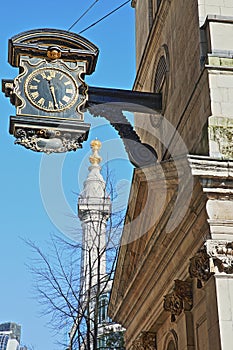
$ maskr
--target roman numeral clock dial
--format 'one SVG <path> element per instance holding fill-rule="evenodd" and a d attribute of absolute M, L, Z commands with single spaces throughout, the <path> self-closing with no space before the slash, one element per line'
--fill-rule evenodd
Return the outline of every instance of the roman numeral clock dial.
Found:
<path fill-rule="evenodd" d="M 76 82 L 72 76 L 68 73 L 62 70 L 55 68 L 41 68 L 31 73 L 28 77 L 25 83 L 25 94 L 29 101 L 36 107 L 42 110 L 49 112 L 61 112 L 71 107 L 76 101 L 78 97 L 78 86 Z"/>

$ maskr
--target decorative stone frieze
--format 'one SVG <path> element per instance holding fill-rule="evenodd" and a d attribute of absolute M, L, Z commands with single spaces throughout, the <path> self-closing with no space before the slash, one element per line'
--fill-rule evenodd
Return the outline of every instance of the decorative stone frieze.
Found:
<path fill-rule="evenodd" d="M 171 312 L 171 322 L 173 322 L 176 320 L 176 316 L 179 316 L 183 310 L 183 301 L 175 292 L 171 292 L 173 293 L 170 293 L 165 296 L 164 297 L 164 309 Z"/>
<path fill-rule="evenodd" d="M 41 129 L 36 130 L 31 128 L 24 128 L 20 127 L 15 129 L 14 135 L 16 138 L 15 143 L 23 146 L 28 149 L 38 152 L 43 152 L 47 154 L 54 153 L 62 153 L 70 151 L 75 151 L 80 148 L 82 148 L 82 142 L 86 139 L 87 135 L 73 132 L 69 132 L 65 130 Z"/>
<path fill-rule="evenodd" d="M 133 343 L 131 350 L 156 350 L 156 340 L 155 333 L 149 332 L 142 332 L 139 336 Z"/>
<path fill-rule="evenodd" d="M 213 262 L 213 264 L 215 268 L 215 273 L 220 273 L 233 274 L 233 242 L 216 240 L 207 240 L 206 243 L 207 252 L 208 254 L 211 258 Z"/>
<path fill-rule="evenodd" d="M 222 117 L 217 117 L 213 116 L 209 118 L 209 135 L 210 151 L 210 155 L 217 158 L 224 159 L 233 159 L 233 122 L 232 118 Z"/>
<path fill-rule="evenodd" d="M 186 281 L 178 280 L 179 279 L 175 280 L 175 286 L 174 290 L 179 297 L 181 297 L 184 303 L 185 310 L 191 310 L 192 306 L 192 286 L 190 282 Z"/>
<path fill-rule="evenodd" d="M 210 55 L 209 57 L 208 55 L 208 64 L 212 66 L 223 67 L 233 67 L 233 58 L 228 57 L 224 57 L 214 56 Z"/>
<path fill-rule="evenodd" d="M 189 271 L 190 277 L 195 278 L 197 278 L 197 288 L 202 288 L 202 282 L 206 282 L 212 275 L 214 273 L 210 271 L 210 265 L 209 261 L 210 257 L 207 253 L 205 247 L 204 247 L 199 250 L 195 256 L 190 259 Z"/>
<path fill-rule="evenodd" d="M 175 280 L 175 284 L 174 288 L 172 292 L 164 296 L 164 309 L 171 312 L 171 322 L 173 322 L 176 320 L 176 316 L 179 316 L 182 312 L 183 310 L 188 311 L 190 311 L 192 307 L 193 303 L 192 294 L 192 287 L 191 283 L 187 281 Z"/>

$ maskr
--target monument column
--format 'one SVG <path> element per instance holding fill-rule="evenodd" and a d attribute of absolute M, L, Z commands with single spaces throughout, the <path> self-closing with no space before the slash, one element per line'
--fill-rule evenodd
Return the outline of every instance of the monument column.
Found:
<path fill-rule="evenodd" d="M 92 288 L 106 276 L 106 224 L 111 212 L 111 204 L 110 199 L 106 192 L 106 184 L 100 172 L 101 168 L 99 164 L 102 160 L 98 153 L 102 143 L 98 140 L 92 140 L 91 145 L 93 154 L 89 158 L 91 164 L 89 168 L 89 173 L 85 182 L 84 183 L 84 188 L 79 197 L 78 204 L 78 214 L 82 224 L 83 235 L 82 246 L 82 263 L 81 280 L 83 292 L 84 296 L 88 289 Z"/>

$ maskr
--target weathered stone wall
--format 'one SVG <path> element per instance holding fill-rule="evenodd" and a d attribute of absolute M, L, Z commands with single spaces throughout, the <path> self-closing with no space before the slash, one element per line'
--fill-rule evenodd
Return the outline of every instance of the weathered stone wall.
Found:
<path fill-rule="evenodd" d="M 173 140 L 175 131 L 179 132 L 188 148 L 189 152 L 194 152 L 200 145 L 203 127 L 207 123 L 207 119 L 210 114 L 210 106 L 208 80 L 202 71 L 200 61 L 200 37 L 197 1 L 181 0 L 174 0 L 172 1 L 162 1 L 155 16 L 149 37 L 147 32 L 143 30 L 142 26 L 137 27 L 137 33 L 147 44 L 144 51 L 143 61 L 139 67 L 134 86 L 135 90 L 154 91 L 154 86 L 156 71 L 159 59 L 163 53 L 163 46 L 167 48 L 167 72 L 164 85 L 162 89 L 163 97 L 163 111 L 164 117 L 162 126 L 155 125 L 158 120 L 157 116 L 146 117 L 136 116 L 136 125 L 143 140 L 149 143 L 158 150 L 160 160 L 164 155 L 164 149 L 156 139 L 155 134 L 162 129 L 168 145 L 169 139 Z M 166 120 L 170 122 L 174 128 L 173 132 L 169 131 L 166 124 Z M 139 6 L 145 6 L 145 2 L 137 1 L 137 8 L 141 10 Z M 204 149 L 202 153 L 207 154 L 208 150 Z"/>
<path fill-rule="evenodd" d="M 137 73 L 134 90 L 161 92 L 163 97 L 162 113 L 139 114 L 135 116 L 136 128 L 143 142 L 151 144 L 157 150 L 160 161 L 154 167 L 135 170 L 122 242 L 124 246 L 120 250 L 110 305 L 110 315 L 126 327 L 126 350 L 148 349 L 153 350 L 231 350 L 233 333 L 233 213 L 233 58 L 233 18 L 233 2 L 228 0 L 133 0 L 136 12 L 137 44 Z M 187 199 L 190 183 L 184 180 L 192 181 L 191 200 Z M 178 289 L 177 283 L 187 287 Z M 189 159 L 187 168 L 184 159 Z M 193 154 L 187 158 L 186 153 Z"/>
<path fill-rule="evenodd" d="M 184 0 L 162 1 L 155 12 L 155 6 L 149 7 L 150 1 L 138 1 L 136 3 L 137 33 L 137 42 L 138 48 L 137 52 L 138 70 L 134 86 L 135 90 L 163 92 L 163 110 L 161 119 L 157 114 L 137 115 L 135 119 L 135 125 L 143 141 L 148 143 L 155 147 L 160 159 L 165 159 L 170 155 L 166 153 L 166 148 L 174 149 L 177 144 L 177 136 L 181 136 L 182 140 L 187 147 L 188 153 L 209 155 L 220 158 L 233 158 L 233 152 L 231 143 L 233 132 L 232 126 L 233 108 L 232 88 L 233 84 L 233 20 L 230 16 L 233 12 L 233 3 L 226 0 L 208 0 L 192 1 Z M 155 89 L 156 74 L 159 60 L 165 51 L 167 70 L 159 91 Z M 219 144 L 219 138 L 225 146 L 221 150 Z M 153 18 L 153 22 L 150 26 L 149 18 Z M 170 122 L 173 127 L 173 132 L 169 127 Z M 182 148 L 176 152 L 184 153 Z M 204 22 L 200 29 L 200 21 Z M 210 126 L 208 136 L 208 123 Z M 142 21 L 143 15 L 146 20 Z"/>
<path fill-rule="evenodd" d="M 211 107 L 211 115 L 209 119 L 209 153 L 211 157 L 223 159 L 233 159 L 233 77 L 233 18 L 208 15 L 206 25 L 205 23 L 207 37 L 208 53 L 207 65 L 210 91 Z"/>
<path fill-rule="evenodd" d="M 198 0 L 199 19 L 200 25 L 200 26 L 205 22 L 207 15 L 214 15 L 229 16 L 233 16 L 233 4 L 232 0 Z"/>
<path fill-rule="evenodd" d="M 147 1 L 133 1 L 133 5 L 135 8 L 135 16 L 136 38 L 136 66 L 138 67 L 140 63 L 141 57 L 142 57 L 146 42 L 146 38 L 148 37 L 150 28 L 150 3 Z"/>

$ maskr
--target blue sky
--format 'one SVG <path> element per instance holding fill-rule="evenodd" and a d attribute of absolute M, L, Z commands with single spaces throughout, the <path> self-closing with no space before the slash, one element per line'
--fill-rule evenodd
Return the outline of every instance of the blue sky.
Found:
<path fill-rule="evenodd" d="M 35 297 L 32 293 L 33 276 L 29 273 L 26 265 L 31 255 L 30 250 L 20 238 L 31 239 L 39 244 L 42 248 L 46 249 L 50 234 L 60 232 L 61 235 L 69 236 L 70 228 L 77 226 L 76 211 L 77 194 L 87 173 L 89 145 L 91 140 L 97 136 L 103 143 L 103 158 L 109 160 L 110 167 L 115 170 L 116 185 L 120 188 L 122 184 L 129 184 L 132 168 L 129 163 L 121 142 L 112 128 L 106 125 L 106 121 L 98 118 L 85 117 L 92 123 L 92 130 L 82 150 L 64 155 L 56 155 L 46 156 L 27 150 L 20 146 L 14 144 L 14 139 L 8 132 L 10 115 L 15 115 L 15 108 L 10 105 L 10 101 L 1 92 L 0 97 L 0 139 L 1 169 L 0 173 L 1 199 L 1 250 L 0 259 L 1 273 L 0 322 L 15 321 L 22 325 L 22 342 L 28 345 L 33 345 L 35 350 L 62 350 L 54 342 L 51 331 L 47 326 L 48 318 L 40 316 L 40 308 Z M 96 69 L 92 76 L 86 78 L 86 82 L 92 86 L 98 86 L 131 89 L 135 75 L 134 18 L 134 11 L 129 4 L 91 29 L 82 34 L 100 48 L 100 53 Z M 12 67 L 7 63 L 8 47 L 8 39 L 21 32 L 32 29 L 41 28 L 55 28 L 67 30 L 86 8 L 93 3 L 93 0 L 72 0 L 68 2 L 41 0 L 37 2 L 12 0 L 4 3 L 1 7 L 0 30 L 0 79 L 12 79 L 18 75 L 18 69 Z M 125 1 L 121 0 L 100 0 L 93 9 L 71 30 L 77 33 Z M 59 193 L 50 191 L 52 183 L 59 184 Z M 126 190 L 122 196 L 122 201 L 128 198 Z"/>

